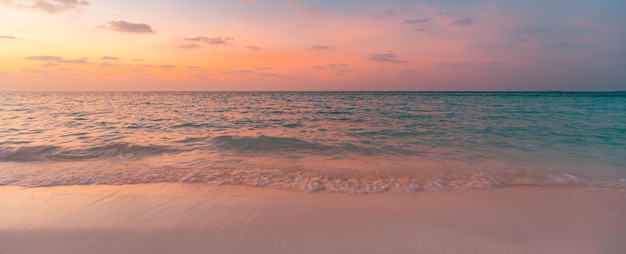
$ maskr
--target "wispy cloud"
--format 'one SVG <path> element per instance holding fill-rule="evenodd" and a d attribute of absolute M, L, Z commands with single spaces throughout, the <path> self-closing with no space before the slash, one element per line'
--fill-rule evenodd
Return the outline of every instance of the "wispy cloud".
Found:
<path fill-rule="evenodd" d="M 47 62 L 43 64 L 42 63 L 41 67 L 52 67 L 59 66 L 59 64 L 52 62 Z"/>
<path fill-rule="evenodd" d="M 255 71 L 244 69 L 246 70 L 239 70 L 223 71 L 218 72 L 221 74 L 247 74 L 252 73 Z"/>
<path fill-rule="evenodd" d="M 30 60 L 47 61 L 59 61 L 63 60 L 63 58 L 56 56 L 29 56 L 31 57 L 26 57 L 26 59 Z"/>
<path fill-rule="evenodd" d="M 439 66 L 443 66 L 456 67 L 465 67 L 470 65 L 469 63 L 465 62 L 456 62 L 442 61 L 436 64 Z"/>
<path fill-rule="evenodd" d="M 250 45 L 246 47 L 248 49 L 254 51 L 263 51 L 263 48 L 257 46 L 251 45 Z"/>
<path fill-rule="evenodd" d="M 234 40 L 234 38 L 230 37 L 211 37 L 197 36 L 199 37 L 184 38 L 184 40 L 194 42 L 201 42 L 206 44 L 215 45 L 232 45 Z"/>
<path fill-rule="evenodd" d="M 42 55 L 40 56 L 33 56 L 25 57 L 25 59 L 39 61 L 53 62 L 57 63 L 76 64 L 87 64 L 88 62 L 87 63 L 88 58 L 69 59 L 61 58 L 63 57 L 53 56 Z"/>
<path fill-rule="evenodd" d="M 18 39 L 17 37 L 4 35 L 0 35 L 0 39 Z"/>
<path fill-rule="evenodd" d="M 399 74 L 402 75 L 406 75 L 410 76 L 412 75 L 419 74 L 420 72 L 419 70 L 413 69 L 404 69 L 402 70 L 401 70 Z"/>
<path fill-rule="evenodd" d="M 99 59 L 104 60 L 117 61 L 122 60 L 121 58 L 117 57 L 108 56 L 104 56 Z"/>
<path fill-rule="evenodd" d="M 457 19 L 454 21 L 450 23 L 450 25 L 455 26 L 470 26 L 474 24 L 474 19 L 470 18 L 464 18 L 460 19 Z"/>
<path fill-rule="evenodd" d="M 82 7 L 89 5 L 90 3 L 89 1 L 81 0 L 38 0 L 34 1 L 30 0 L 1 0 L 5 5 L 22 8 L 26 8 L 39 10 L 44 11 L 50 13 L 55 13 L 64 11 L 69 10 L 76 10 Z"/>
<path fill-rule="evenodd" d="M 203 73 L 200 75 L 211 75 L 209 74 L 208 74 L 208 70 L 203 68 L 204 67 L 196 66 L 189 66 L 186 68 L 193 70 L 197 71 L 195 72 Z"/>
<path fill-rule="evenodd" d="M 267 77 L 273 78 L 282 79 L 293 79 L 297 78 L 293 76 L 284 75 L 273 73 L 261 73 L 257 75 Z"/>
<path fill-rule="evenodd" d="M 183 44 L 179 46 L 180 48 L 187 49 L 193 49 L 202 48 L 202 46 L 197 44 L 189 43 L 185 44 Z"/>
<path fill-rule="evenodd" d="M 336 47 L 333 45 L 318 45 L 316 44 L 312 46 L 308 49 L 323 51 L 332 50 Z"/>
<path fill-rule="evenodd" d="M 407 61 L 400 60 L 396 58 L 396 55 L 390 52 L 386 52 L 388 53 L 373 54 L 369 54 L 367 55 L 367 59 L 375 62 L 392 63 L 404 63 Z"/>
<path fill-rule="evenodd" d="M 331 69 L 343 67 L 347 67 L 349 65 L 345 64 L 328 64 L 324 65 L 313 66 L 310 68 L 317 69 Z"/>
<path fill-rule="evenodd" d="M 433 20 L 430 18 L 424 18 L 420 19 L 406 19 L 401 23 L 406 24 L 422 24 L 431 22 Z"/>
<path fill-rule="evenodd" d="M 274 68 L 270 67 L 259 67 L 255 68 L 255 70 L 271 70 Z"/>
<path fill-rule="evenodd" d="M 157 67 L 161 68 L 166 69 L 176 68 L 178 66 L 174 65 L 160 65 Z"/>
<path fill-rule="evenodd" d="M 128 33 L 154 33 L 154 32 L 153 28 L 149 25 L 142 23 L 135 23 L 124 21 L 111 21 L 106 24 L 100 27 L 101 28 L 108 29 L 114 31 Z"/>

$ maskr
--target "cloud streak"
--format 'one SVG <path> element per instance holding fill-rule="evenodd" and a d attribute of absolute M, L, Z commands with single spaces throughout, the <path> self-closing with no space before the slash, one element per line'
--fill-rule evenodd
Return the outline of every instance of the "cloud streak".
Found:
<path fill-rule="evenodd" d="M 296 79 L 296 77 L 287 75 L 283 75 L 275 73 L 260 73 L 259 76 L 270 77 L 268 78 L 285 79 Z"/>
<path fill-rule="evenodd" d="M 47 12 L 52 14 L 64 11 L 71 10 L 76 10 L 82 7 L 89 5 L 90 3 L 89 1 L 81 0 L 39 0 L 35 1 L 27 0 L 1 0 L 6 5 L 21 8 L 25 8 L 38 10 Z"/>
<path fill-rule="evenodd" d="M 4 35 L 0 35 L 0 39 L 9 39 L 13 40 L 18 39 L 17 37 Z"/>
<path fill-rule="evenodd" d="M 234 75 L 243 74 L 249 74 L 254 72 L 255 71 L 244 69 L 246 70 L 239 70 L 225 71 L 221 71 L 218 73 L 223 74 L 236 74 Z"/>
<path fill-rule="evenodd" d="M 29 60 L 40 61 L 70 64 L 87 64 L 88 62 L 87 63 L 88 58 L 68 59 L 56 56 L 40 55 L 42 56 L 33 56 L 25 57 L 25 59 Z"/>
<path fill-rule="evenodd" d="M 118 61 L 122 59 L 118 57 L 116 57 L 108 56 L 104 56 L 99 59 L 104 60 Z"/>
<path fill-rule="evenodd" d="M 111 21 L 100 27 L 102 28 L 114 31 L 126 33 L 136 33 L 141 34 L 150 33 L 154 33 L 154 32 L 153 28 L 149 25 L 142 23 L 135 23 L 119 20 L 121 21 Z"/>
<path fill-rule="evenodd" d="M 403 21 L 403 24 L 422 24 L 431 22 L 433 20 L 430 18 L 424 18 L 420 19 L 407 19 Z"/>
<path fill-rule="evenodd" d="M 249 46 L 246 47 L 246 48 L 253 51 L 263 51 L 263 48 L 257 46 L 251 45 Z"/>
<path fill-rule="evenodd" d="M 308 49 L 322 51 L 327 51 L 332 50 L 336 47 L 333 45 L 318 45 L 316 44 L 312 46 Z"/>
<path fill-rule="evenodd" d="M 406 63 L 406 61 L 401 60 L 397 59 L 395 54 L 388 52 L 389 53 L 373 54 L 369 54 L 367 55 L 367 59 L 371 61 L 385 63 Z"/>
<path fill-rule="evenodd" d="M 470 18 L 461 18 L 463 19 L 458 19 L 450 23 L 450 25 L 455 26 L 470 26 L 474 24 L 474 19 Z"/>
<path fill-rule="evenodd" d="M 180 48 L 185 49 L 193 49 L 202 48 L 202 46 L 197 44 L 189 43 L 185 44 L 183 44 L 179 46 Z"/>
<path fill-rule="evenodd" d="M 234 38 L 230 37 L 213 37 L 197 36 L 199 37 L 184 38 L 184 40 L 192 42 L 200 42 L 211 45 L 225 45 L 223 46 L 231 45 L 233 44 Z"/>
<path fill-rule="evenodd" d="M 317 69 L 331 69 L 343 67 L 348 67 L 348 65 L 346 64 L 328 64 L 324 65 L 313 66 L 310 68 Z"/>

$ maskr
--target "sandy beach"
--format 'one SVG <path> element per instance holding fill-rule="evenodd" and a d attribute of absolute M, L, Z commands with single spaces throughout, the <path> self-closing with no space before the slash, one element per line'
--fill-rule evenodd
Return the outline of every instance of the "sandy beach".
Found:
<path fill-rule="evenodd" d="M 522 187 L 444 192 L 400 193 L 388 193 L 369 195 L 355 195 L 327 192 L 307 193 L 237 186 L 216 186 L 193 184 L 147 184 L 112 186 L 103 185 L 27 188 L 12 186 L 0 186 L 0 253 L 622 253 L 626 248 L 626 193 L 622 190 L 590 190 L 575 188 L 556 188 Z"/>

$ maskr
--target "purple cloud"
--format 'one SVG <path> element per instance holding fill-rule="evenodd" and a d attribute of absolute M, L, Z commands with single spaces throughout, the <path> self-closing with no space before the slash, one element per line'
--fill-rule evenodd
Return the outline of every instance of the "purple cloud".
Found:
<path fill-rule="evenodd" d="M 32 56 L 24 58 L 30 60 L 47 61 L 59 61 L 63 60 L 63 58 L 56 56 Z"/>
<path fill-rule="evenodd" d="M 102 26 L 101 27 L 101 28 L 108 29 L 114 31 L 128 33 L 154 33 L 154 31 L 152 27 L 146 24 L 140 23 L 133 23 L 125 21 L 111 21 L 106 24 Z"/>
<path fill-rule="evenodd" d="M 44 11 L 52 14 L 68 10 L 75 10 L 90 4 L 90 1 L 80 0 L 39 0 L 35 1 L 23 0 L 2 0 L 1 2 L 7 5 L 15 7 L 24 8 L 34 9 Z"/>
<path fill-rule="evenodd" d="M 179 46 L 180 48 L 187 49 L 193 49 L 202 48 L 202 46 L 197 44 L 189 43 L 187 44 L 183 44 Z"/>
<path fill-rule="evenodd" d="M 403 75 L 410 75 L 408 76 L 418 74 L 421 72 L 419 70 L 413 69 L 404 69 L 400 71 L 400 74 Z"/>
<path fill-rule="evenodd" d="M 273 78 L 284 79 L 295 79 L 295 77 L 294 76 L 290 76 L 284 75 L 273 73 L 261 73 L 257 75 L 267 77 Z"/>
<path fill-rule="evenodd" d="M 234 38 L 230 37 L 211 37 L 197 36 L 199 37 L 185 38 L 184 39 L 184 40 L 194 42 L 200 42 L 212 45 L 232 45 L 234 40 Z"/>
<path fill-rule="evenodd" d="M 42 63 L 41 67 L 54 67 L 59 65 L 59 64 L 51 62 L 48 62 L 43 64 Z"/>
<path fill-rule="evenodd" d="M 312 46 L 308 49 L 323 51 L 330 50 L 332 50 L 336 47 L 333 45 L 317 45 L 317 44 Z"/>
<path fill-rule="evenodd" d="M 118 57 L 116 57 L 108 56 L 104 56 L 99 59 L 104 60 L 118 61 L 122 59 Z"/>
<path fill-rule="evenodd" d="M 4 35 L 0 35 L 0 39 L 18 39 L 17 37 Z"/>
<path fill-rule="evenodd" d="M 390 52 L 386 53 L 376 54 L 368 54 L 367 57 L 370 60 L 376 62 L 396 63 L 404 63 L 407 61 L 400 60 L 396 58 L 396 55 Z"/>
<path fill-rule="evenodd" d="M 246 47 L 246 48 L 251 50 L 254 51 L 263 51 L 263 48 L 257 46 L 251 45 L 249 46 Z"/>
<path fill-rule="evenodd" d="M 247 70 L 247 69 L 245 70 L 239 70 L 225 71 L 221 71 L 218 73 L 223 74 L 247 74 L 255 72 L 251 70 Z"/>
<path fill-rule="evenodd" d="M 474 24 L 474 20 L 471 18 L 461 18 L 463 19 L 458 19 L 449 24 L 455 26 L 470 26 Z"/>
<path fill-rule="evenodd" d="M 60 57 L 56 56 L 52 56 L 42 55 L 40 56 L 30 56 L 25 58 L 25 59 L 39 61 L 53 62 L 57 63 L 78 64 L 87 64 L 88 62 L 87 63 L 88 58 L 71 59 L 67 59 Z"/>
<path fill-rule="evenodd" d="M 343 64 L 328 64 L 324 65 L 313 66 L 310 68 L 317 69 L 332 69 L 342 67 L 346 67 L 349 65 Z"/>
<path fill-rule="evenodd" d="M 422 24 L 431 22 L 433 20 L 430 18 L 424 18 L 420 19 L 407 19 L 403 21 L 403 24 Z"/>

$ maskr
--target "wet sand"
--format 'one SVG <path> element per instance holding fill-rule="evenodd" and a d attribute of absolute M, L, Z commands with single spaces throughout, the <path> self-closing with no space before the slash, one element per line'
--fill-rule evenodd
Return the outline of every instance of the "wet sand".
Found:
<path fill-rule="evenodd" d="M 626 190 L 589 190 L 571 187 L 516 187 L 485 190 L 357 195 L 327 192 L 307 193 L 237 186 L 214 186 L 194 184 L 147 184 L 112 186 L 99 185 L 26 188 L 11 186 L 0 186 L 0 253 L 623 253 L 626 248 Z"/>

